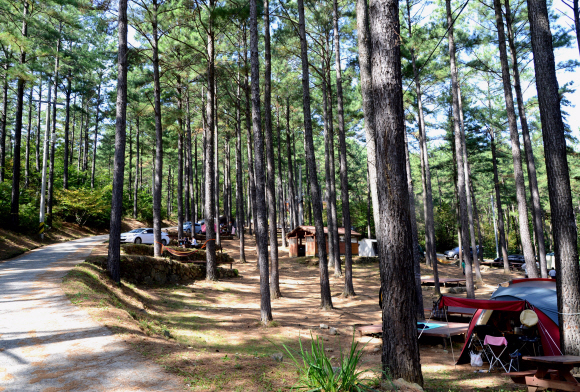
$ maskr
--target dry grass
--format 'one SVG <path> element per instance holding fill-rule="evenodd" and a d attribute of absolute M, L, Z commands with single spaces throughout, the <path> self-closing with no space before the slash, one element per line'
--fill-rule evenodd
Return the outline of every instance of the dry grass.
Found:
<path fill-rule="evenodd" d="M 330 277 L 335 309 L 331 311 L 319 310 L 318 264 L 289 258 L 284 250 L 280 249 L 280 269 L 282 298 L 272 301 L 274 322 L 268 328 L 259 324 L 259 274 L 256 267 L 255 243 L 248 237 L 246 252 L 248 263 L 234 265 L 240 272 L 239 278 L 215 282 L 198 281 L 188 286 L 177 285 L 138 287 L 125 283 L 115 286 L 101 269 L 86 263 L 80 264 L 64 278 L 63 287 L 72 302 L 87 309 L 95 319 L 106 325 L 144 355 L 170 371 L 181 376 L 187 390 L 228 391 L 289 391 L 298 378 L 286 354 L 282 363 L 270 358 L 273 353 L 282 352 L 282 343 L 297 348 L 298 338 L 309 339 L 311 334 L 321 336 L 334 365 L 338 365 L 341 348 L 347 349 L 351 342 L 353 324 L 380 324 L 377 296 L 379 285 L 378 265 L 374 263 L 354 265 L 354 285 L 358 295 L 353 298 L 341 298 L 343 278 Z M 426 391 L 519 390 L 510 380 L 498 373 L 477 373 L 468 365 L 454 367 L 452 350 L 443 351 L 440 340 L 422 342 L 421 359 Z M 362 369 L 370 369 L 366 376 L 375 378 L 380 367 L 380 354 L 374 350 L 382 344 L 379 338 L 356 337 L 365 347 L 361 363 Z M 498 270 L 484 271 L 485 284 L 477 291 L 478 298 L 487 298 L 497 284 L 516 276 L 507 277 Z M 443 264 L 440 268 L 440 276 L 451 277 L 461 275 L 461 268 Z M 234 259 L 238 258 L 236 241 L 225 241 L 224 248 Z M 321 323 L 337 328 L 340 334 L 332 337 L 328 331 L 319 329 Z M 423 291 L 427 308 L 433 298 L 432 290 L 427 288 Z M 462 344 L 456 341 L 453 349 L 456 357 Z M 102 247 L 95 252 L 106 252 L 106 248 Z"/>

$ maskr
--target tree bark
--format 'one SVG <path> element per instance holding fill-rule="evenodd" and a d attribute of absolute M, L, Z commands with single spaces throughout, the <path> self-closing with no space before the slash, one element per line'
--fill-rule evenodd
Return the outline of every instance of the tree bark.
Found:
<path fill-rule="evenodd" d="M 460 250 L 463 250 L 463 260 L 466 260 L 465 266 L 467 298 L 475 298 L 474 289 L 471 258 L 465 256 L 467 249 L 469 249 L 468 215 L 465 174 L 463 146 L 460 124 L 459 105 L 459 89 L 457 72 L 455 54 L 455 48 L 450 0 L 446 0 L 447 24 L 449 26 L 448 37 L 453 99 L 452 110 L 455 139 L 455 148 L 457 164 L 457 181 L 459 208 L 459 217 L 461 229 L 461 243 L 459 244 Z"/>
<path fill-rule="evenodd" d="M 152 19 L 151 23 L 153 40 L 152 45 L 152 50 L 154 89 L 155 144 L 155 161 L 153 191 L 153 218 L 154 240 L 154 257 L 160 257 L 162 252 L 161 235 L 161 215 L 163 168 L 163 137 L 161 107 L 161 94 L 159 64 L 158 42 L 159 38 L 158 33 L 158 4 L 157 0 L 153 0 L 153 6 Z"/>
<path fill-rule="evenodd" d="M 63 189 L 68 189 L 69 167 L 69 145 L 70 113 L 71 82 L 71 72 L 69 71 L 67 78 L 66 99 L 66 103 L 65 114 L 66 112 L 64 135 L 64 143 L 63 174 Z"/>
<path fill-rule="evenodd" d="M 343 225 L 345 229 L 345 234 L 344 238 L 345 246 L 345 285 L 343 293 L 343 297 L 351 297 L 356 295 L 353 285 L 352 274 L 351 223 L 348 184 L 348 173 L 347 158 L 346 135 L 344 120 L 344 110 L 341 67 L 340 44 L 339 17 L 337 0 L 333 0 L 333 19 L 335 58 L 337 102 L 340 155 L 340 166 L 341 196 L 343 219 Z"/>
<path fill-rule="evenodd" d="M 289 181 L 290 203 L 290 210 L 291 226 L 290 230 L 292 230 L 298 226 L 299 224 L 297 206 L 297 199 L 294 176 L 294 167 L 292 159 L 291 148 L 290 125 L 290 109 L 289 96 L 286 99 L 286 143 L 287 153 L 288 169 Z"/>
<path fill-rule="evenodd" d="M 306 161 L 309 173 L 310 192 L 316 231 L 316 239 L 318 248 L 320 277 L 321 301 L 321 309 L 328 310 L 333 308 L 331 296 L 328 272 L 328 263 L 326 249 L 326 243 L 322 215 L 322 206 L 320 190 L 316 170 L 316 162 L 313 138 L 310 97 L 309 73 L 308 60 L 308 43 L 306 39 L 305 25 L 304 6 L 303 0 L 298 0 L 299 28 L 301 47 L 302 80 L 303 100 L 303 115 L 304 125 L 305 153 Z"/>
<path fill-rule="evenodd" d="M 371 0 L 369 9 L 370 25 L 372 76 L 371 88 L 375 115 L 377 178 L 380 178 L 381 185 L 378 189 L 380 224 L 377 237 L 379 250 L 379 264 L 382 294 L 382 329 L 383 337 L 382 360 L 382 371 L 395 379 L 402 378 L 408 381 L 423 384 L 416 331 L 416 319 L 414 306 L 401 306 L 402 303 L 415 304 L 415 282 L 413 270 L 412 234 L 405 162 L 404 117 L 400 44 L 399 5 L 397 0 Z"/>
<path fill-rule="evenodd" d="M 367 0 L 357 0 L 356 5 L 356 9 L 358 45 L 361 86 L 362 102 L 364 117 L 364 127 L 366 138 L 368 173 L 370 181 L 371 196 L 373 211 L 373 218 L 375 225 L 375 236 L 379 237 L 377 231 L 380 228 L 377 184 L 376 163 L 376 151 L 375 118 L 373 103 L 373 94 L 371 90 L 372 78 L 372 66 L 371 61 L 372 49 L 370 40 L 369 21 L 369 12 L 367 4 Z"/>
<path fill-rule="evenodd" d="M 416 57 L 414 48 L 411 48 L 411 56 L 415 85 L 415 90 L 417 99 L 420 155 L 423 192 L 423 201 L 425 225 L 425 232 L 426 264 L 432 267 L 434 278 L 434 292 L 436 296 L 440 296 L 440 285 L 439 281 L 435 239 L 435 231 L 432 190 L 431 177 L 431 173 L 429 163 L 425 124 L 422 102 L 422 93 L 418 70 L 416 63 Z M 413 38 L 413 34 L 410 7 L 410 2 L 407 0 L 407 13 L 410 37 Z"/>
<path fill-rule="evenodd" d="M 266 185 L 268 208 L 268 219 L 270 258 L 271 267 L 270 272 L 270 296 L 275 299 L 281 297 L 279 279 L 278 256 L 277 227 L 275 180 L 275 167 L 272 124 L 271 107 L 271 64 L 270 33 L 269 0 L 263 0 L 264 44 L 264 118 L 266 151 L 267 181 Z"/>
<path fill-rule="evenodd" d="M 249 186 L 249 190 L 250 208 L 248 212 L 251 213 L 251 219 L 248 219 L 248 224 L 250 227 L 249 232 L 252 236 L 252 230 L 255 230 L 257 225 L 256 218 L 256 189 L 254 165 L 252 127 L 252 121 L 250 105 L 251 101 L 250 100 L 249 69 L 247 54 L 248 50 L 247 45 L 246 29 L 244 25 L 243 33 L 243 37 L 245 48 L 244 52 L 245 78 L 244 82 L 246 99 L 245 106 L 246 127 L 247 133 L 247 146 L 248 164 Z"/>
<path fill-rule="evenodd" d="M 519 226 L 520 235 L 529 278 L 535 278 L 539 277 L 538 271 L 536 265 L 531 236 L 529 231 L 528 212 L 523 171 L 521 159 L 521 152 L 519 140 L 519 136 L 511 86 L 508 60 L 507 56 L 506 41 L 500 0 L 494 0 L 494 6 L 499 45 L 499 50 L 502 73 L 502 79 L 510 134 L 516 190 L 516 195 L 518 204 Z"/>
<path fill-rule="evenodd" d="M 510 271 L 507 250 L 505 231 L 504 224 L 503 212 L 500 194 L 500 188 L 497 164 L 496 148 L 494 135 L 494 131 L 490 128 L 488 132 L 490 136 L 491 143 L 492 159 L 493 168 L 494 174 L 494 188 L 496 196 L 496 205 L 498 213 L 498 228 L 500 240 L 500 247 L 502 254 L 504 269 L 504 274 L 508 274 Z"/>
<path fill-rule="evenodd" d="M 184 156 L 183 152 L 185 148 L 184 145 L 184 137 L 183 116 L 180 114 L 183 113 L 183 94 L 180 75 L 177 79 L 178 108 L 180 115 L 178 118 L 178 148 L 177 146 L 178 154 L 178 162 L 177 185 L 177 197 L 178 219 L 178 238 L 183 238 L 184 236 L 183 230 L 184 218 L 184 206 L 183 193 L 184 189 L 183 185 L 184 179 Z M 192 223 L 191 230 L 193 236 L 194 233 L 194 226 Z"/>
<path fill-rule="evenodd" d="M 339 244 L 337 206 L 336 195 L 336 183 L 335 179 L 336 175 L 334 145 L 334 133 L 333 114 L 331 74 L 330 71 L 330 51 L 329 38 L 327 35 L 326 46 L 326 51 L 329 55 L 326 63 L 326 67 L 325 71 L 328 88 L 327 100 L 328 104 L 328 135 L 329 133 L 328 148 L 329 152 L 328 156 L 329 170 L 330 174 L 329 181 L 330 188 L 329 203 L 329 209 L 332 219 L 332 237 L 334 253 L 334 262 L 330 265 L 334 264 L 335 273 L 335 277 L 342 277 L 340 251 Z M 331 229 L 329 226 L 329 234 Z"/>
<path fill-rule="evenodd" d="M 239 252 L 240 256 L 239 260 L 242 264 L 246 262 L 245 251 L 245 241 L 244 218 L 243 184 L 243 176 L 242 172 L 243 160 L 241 145 L 242 145 L 241 128 L 241 81 L 240 72 L 238 68 L 238 81 L 236 101 L 236 221 L 237 231 L 239 238 Z"/>
<path fill-rule="evenodd" d="M 423 298 L 421 284 L 421 275 L 419 247 L 418 238 L 414 191 L 410 161 L 409 156 L 407 135 L 405 131 L 404 135 L 405 137 L 405 154 L 407 182 L 409 197 L 409 208 L 411 224 L 412 239 L 413 245 L 412 249 L 413 259 L 413 266 L 415 282 L 415 312 L 417 319 L 421 320 L 425 319 L 425 315 L 423 303 Z"/>
<path fill-rule="evenodd" d="M 50 145 L 50 156 L 49 175 L 48 186 L 47 209 L 47 222 L 49 226 L 52 226 L 53 196 L 54 192 L 54 175 L 55 155 L 56 133 L 57 104 L 59 79 L 59 64 L 60 56 L 59 56 L 61 44 L 61 39 L 60 35 L 62 31 L 62 21 L 59 25 L 59 36 L 57 44 L 55 62 L 54 75 L 54 99 L 52 102 L 52 131 Z M 47 104 L 47 110 L 50 110 L 50 104 Z"/>
<path fill-rule="evenodd" d="M 545 243 L 542 218 L 543 213 L 540 201 L 535 162 L 529 131 L 520 79 L 519 66 L 518 64 L 514 33 L 512 29 L 512 22 L 509 0 L 505 0 L 505 5 L 506 21 L 510 50 L 514 80 L 514 84 L 521 127 L 521 132 L 523 136 L 526 162 L 528 173 L 528 180 L 531 197 L 533 226 L 538 246 L 538 253 L 540 261 L 540 271 L 542 279 L 548 277 L 546 256 Z"/>
<path fill-rule="evenodd" d="M 21 166 L 21 147 L 22 121 L 24 101 L 24 94 L 25 82 L 24 78 L 20 76 L 17 83 L 17 100 L 16 115 L 14 133 L 13 175 L 12 180 L 11 207 L 11 223 L 13 228 L 18 229 L 19 225 L 19 204 L 20 188 Z M 27 37 L 28 33 L 27 30 L 28 26 L 27 23 L 29 2 L 24 2 L 23 14 L 22 37 Z M 19 62 L 22 67 L 26 62 L 26 52 L 21 49 Z M 4 169 L 4 162 L 1 162 L 2 170 Z"/>
<path fill-rule="evenodd" d="M 137 220 L 138 212 L 138 186 L 139 182 L 140 160 L 140 139 L 139 141 L 140 133 L 140 120 L 138 114 L 136 117 L 136 161 L 135 165 L 136 171 L 134 183 L 133 196 L 133 218 Z"/>
<path fill-rule="evenodd" d="M 118 54 L 116 116 L 115 149 L 113 181 L 111 217 L 107 269 L 111 277 L 116 283 L 120 283 L 120 241 L 123 201 L 124 168 L 125 164 L 127 90 L 127 38 L 128 34 L 127 11 L 127 0 L 119 0 L 118 11 Z M 69 80 L 69 88 L 68 95 L 70 95 L 70 77 Z"/>
<path fill-rule="evenodd" d="M 561 349 L 564 355 L 580 355 L 580 320 L 577 316 L 580 312 L 580 267 L 578 263 L 577 229 L 574 215 L 566 150 L 566 144 L 558 88 L 547 5 L 545 0 L 528 0 L 528 16 L 530 25 L 536 83 L 542 128 L 551 212 L 556 264 L 558 305 Z"/>
<path fill-rule="evenodd" d="M 46 186 L 47 168 L 49 156 L 50 134 L 50 108 L 47 104 L 46 117 L 45 124 L 46 124 L 44 141 L 43 154 L 43 158 L 41 178 L 40 214 L 39 218 L 40 234 L 41 241 L 43 239 L 43 235 L 45 228 L 45 215 L 46 193 Z M 51 89 L 50 76 L 47 82 L 48 89 L 47 98 L 47 102 L 50 102 L 51 98 Z"/>
<path fill-rule="evenodd" d="M 324 156 L 325 166 L 326 198 L 327 226 L 327 240 L 329 265 L 335 267 L 335 277 L 341 277 L 340 264 L 340 258 L 336 256 L 337 253 L 335 236 L 337 236 L 336 221 L 336 212 L 333 213 L 333 198 L 332 179 L 334 175 L 331 162 L 333 159 L 332 148 L 333 138 L 331 125 L 332 119 L 329 113 L 329 105 L 330 101 L 328 91 L 328 84 L 326 78 L 326 59 L 322 58 L 322 68 L 324 75 L 322 79 L 323 102 L 324 132 L 324 146 L 325 152 Z M 338 263 L 338 271 L 336 268 Z"/>
<path fill-rule="evenodd" d="M 100 109 L 101 89 L 102 82 L 99 82 L 97 97 L 96 113 L 95 120 L 95 127 L 93 145 L 93 152 L 91 174 L 91 189 L 94 189 L 94 184 L 96 167 L 97 151 L 98 133 Z M 87 125 L 88 128 L 88 122 Z"/>
<path fill-rule="evenodd" d="M 260 75 L 259 62 L 257 7 L 256 0 L 250 0 L 250 42 L 251 64 L 251 88 L 252 110 L 252 124 L 254 139 L 254 149 L 256 153 L 255 159 L 256 205 L 257 209 L 255 210 L 257 225 L 255 229 L 258 258 L 258 263 L 260 274 L 260 307 L 261 311 L 260 320 L 262 323 L 267 325 L 272 318 L 270 295 L 268 256 L 268 238 L 267 234 L 268 226 L 267 218 L 265 210 L 266 206 L 264 168 L 264 141 L 261 128 L 260 91 L 259 81 Z M 266 110 L 271 109 L 267 106 Z"/>
<path fill-rule="evenodd" d="M 32 101 L 34 88 L 31 87 L 28 99 L 28 121 L 26 141 L 25 160 L 25 179 L 24 188 L 27 189 L 29 185 L 30 175 L 30 146 L 32 127 L 32 111 L 33 105 Z"/>
<path fill-rule="evenodd" d="M 218 126 L 218 111 L 217 78 L 215 71 L 214 72 L 214 94 L 213 98 L 214 102 L 214 117 L 215 115 L 214 124 L 214 173 L 215 177 L 214 184 L 215 188 L 212 196 L 215 198 L 215 218 L 214 216 L 216 229 L 215 231 L 215 240 L 216 248 L 221 247 L 220 228 L 220 191 L 219 186 L 220 182 L 219 163 L 219 149 Z"/>
<path fill-rule="evenodd" d="M 205 139 L 204 148 L 205 196 L 205 215 L 206 237 L 206 259 L 207 265 L 206 280 L 213 281 L 217 280 L 217 269 L 216 250 L 214 226 L 215 202 L 213 195 L 215 190 L 214 161 L 214 102 L 215 63 L 214 40 L 213 21 L 211 15 L 208 21 L 207 51 L 208 63 L 207 84 L 208 82 L 206 109 L 206 125 L 204 128 Z M 210 12 L 214 12 L 214 0 L 209 1 Z"/>
<path fill-rule="evenodd" d="M 8 65 L 4 65 L 4 69 L 3 98 L 2 117 L 1 115 L 2 123 L 0 130 L 0 183 L 4 182 L 5 176 L 6 145 L 6 127 L 7 121 L 8 99 Z"/>
<path fill-rule="evenodd" d="M 282 247 L 287 249 L 286 234 L 286 225 L 285 200 L 283 187 L 282 180 L 282 168 L 281 137 L 280 114 L 280 106 L 278 106 L 277 111 L 277 144 L 278 166 L 277 186 L 279 190 L 279 211 L 280 215 L 281 237 Z"/>
<path fill-rule="evenodd" d="M 38 98 L 37 123 L 36 140 L 35 163 L 35 168 L 38 173 L 40 170 L 40 158 L 41 144 L 40 140 L 41 130 L 41 112 L 42 90 L 42 74 L 39 75 L 39 91 Z"/>

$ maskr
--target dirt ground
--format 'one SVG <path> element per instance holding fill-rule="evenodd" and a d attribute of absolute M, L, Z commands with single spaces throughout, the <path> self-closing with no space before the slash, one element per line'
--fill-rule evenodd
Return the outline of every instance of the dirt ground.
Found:
<path fill-rule="evenodd" d="M 126 282 L 120 287 L 113 285 L 102 271 L 87 263 L 79 264 L 64 280 L 63 288 L 73 303 L 86 308 L 94 318 L 109 327 L 144 355 L 157 362 L 167 370 L 182 376 L 185 390 L 232 391 L 277 391 L 290 390 L 297 380 L 297 374 L 283 345 L 296 349 L 300 338 L 309 345 L 310 337 L 322 337 L 326 351 L 337 366 L 341 351 L 349 348 L 353 337 L 352 326 L 363 324 L 379 324 L 381 320 L 377 296 L 379 288 L 378 263 L 357 264 L 353 266 L 354 285 L 357 296 L 353 298 L 341 298 L 344 279 L 330 276 L 334 310 L 320 311 L 319 274 L 315 260 L 288 258 L 286 249 L 280 248 L 280 284 L 283 297 L 272 301 L 273 323 L 268 327 L 259 326 L 259 274 L 257 270 L 255 242 L 246 235 L 246 264 L 234 263 L 241 277 L 215 282 L 197 281 L 187 286 L 137 287 Z M 458 341 L 444 350 L 441 339 L 427 340 L 421 338 L 421 358 L 425 389 L 431 391 L 518 390 L 517 386 L 499 373 L 480 373 L 469 365 L 455 366 L 453 358 L 459 355 L 463 343 Z M 369 378 L 376 378 L 380 369 L 380 338 L 354 336 L 364 350 L 361 367 Z M 498 284 L 524 275 L 520 273 L 503 274 L 501 269 L 483 269 L 484 283 L 476 291 L 476 298 L 488 298 Z M 461 268 L 450 265 L 439 265 L 440 277 L 462 277 Z M 238 241 L 223 241 L 223 250 L 238 260 Z M 426 286 L 423 290 L 425 308 L 430 308 L 434 298 L 433 289 Z M 338 329 L 339 335 L 330 335 L 329 329 L 319 329 L 321 323 Z M 271 356 L 276 353 L 284 353 L 283 361 L 279 362 Z M 429 275 L 433 272 L 423 265 L 421 274 Z M 93 253 L 106 252 L 106 247 L 100 246 Z"/>

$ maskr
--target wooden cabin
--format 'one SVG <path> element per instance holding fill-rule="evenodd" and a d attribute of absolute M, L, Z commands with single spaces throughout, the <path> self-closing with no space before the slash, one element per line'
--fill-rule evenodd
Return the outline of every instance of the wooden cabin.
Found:
<path fill-rule="evenodd" d="M 303 225 L 297 227 L 286 235 L 289 243 L 289 256 L 292 257 L 313 256 L 317 256 L 317 252 L 316 231 L 315 226 L 307 226 Z M 363 235 L 351 229 L 351 244 L 350 244 L 353 255 L 358 255 L 358 240 Z M 338 228 L 339 240 L 339 250 L 342 256 L 345 252 L 345 241 L 344 243 L 345 228 Z M 328 253 L 328 228 L 324 226 L 324 232 L 326 240 L 326 247 Z"/>

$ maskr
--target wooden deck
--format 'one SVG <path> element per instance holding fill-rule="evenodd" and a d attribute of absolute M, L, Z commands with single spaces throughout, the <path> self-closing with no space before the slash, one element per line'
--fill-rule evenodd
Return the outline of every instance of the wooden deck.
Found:
<path fill-rule="evenodd" d="M 426 329 L 422 332 L 422 336 L 441 337 L 448 338 L 446 337 L 461 335 L 467 333 L 469 325 L 469 323 L 443 322 L 436 322 L 436 324 L 446 324 L 440 327 L 431 329 Z M 360 326 L 354 329 L 359 333 L 360 336 L 369 335 L 382 335 L 382 325 L 369 325 L 365 326 Z M 418 335 L 422 331 L 418 329 Z M 426 323 L 423 320 L 418 322 Z"/>

